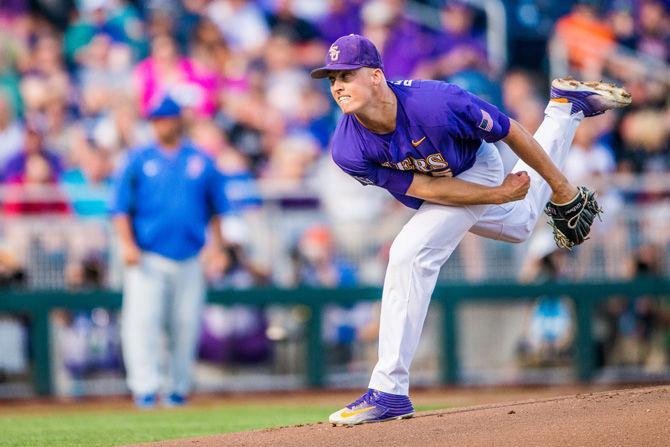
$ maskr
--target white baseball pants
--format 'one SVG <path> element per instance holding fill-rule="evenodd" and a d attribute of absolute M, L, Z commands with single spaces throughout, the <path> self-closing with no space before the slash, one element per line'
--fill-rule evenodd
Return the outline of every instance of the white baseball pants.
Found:
<path fill-rule="evenodd" d="M 201 312 L 205 296 L 205 285 L 201 264 L 197 257 L 182 261 L 176 261 L 151 253 L 143 252 L 139 265 L 126 268 L 124 280 L 121 335 L 124 360 L 127 372 L 127 383 L 134 396 L 162 392 L 166 394 L 175 393 L 185 395 L 190 391 L 192 367 L 195 356 L 199 333 Z M 167 339 L 168 362 L 164 362 L 164 339 Z"/>
<path fill-rule="evenodd" d="M 551 194 L 550 186 L 533 170 L 516 156 L 506 144 L 500 142 L 493 144 L 485 143 L 479 148 L 474 166 L 456 177 L 475 183 L 492 186 L 500 184 L 508 173 L 526 170 L 532 182 L 524 200 L 498 205 L 447 206 L 424 203 L 397 235 L 392 245 L 383 290 L 380 323 L 378 362 L 373 371 L 369 387 L 388 393 L 409 395 L 409 368 L 417 348 L 428 307 L 440 269 L 468 231 L 489 238 L 514 242 L 521 242 L 528 238 Z M 577 127 L 583 116 L 570 114 L 571 105 L 551 102 L 545 110 L 545 118 L 534 137 L 558 167 L 562 169 Z"/>

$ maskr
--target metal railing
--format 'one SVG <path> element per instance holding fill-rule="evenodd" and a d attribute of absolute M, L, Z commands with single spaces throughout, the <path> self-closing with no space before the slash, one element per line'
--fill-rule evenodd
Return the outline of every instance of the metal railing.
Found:
<path fill-rule="evenodd" d="M 348 263 L 356 271 L 358 284 L 381 285 L 386 262 L 385 254 L 391 241 L 410 216 L 411 210 L 378 206 L 374 214 L 370 205 L 364 211 L 375 217 L 364 221 L 353 219 L 345 220 L 333 215 L 320 192 L 305 187 L 301 191 L 301 201 L 306 198 L 314 205 L 307 209 L 286 207 L 283 203 L 286 194 L 268 193 L 264 198 L 264 204 L 248 216 L 234 217 L 244 240 L 239 241 L 252 262 L 268 272 L 271 282 L 278 286 L 293 286 L 296 268 L 294 255 L 301 237 L 313 225 L 323 225 L 333 234 L 333 256 Z M 27 289 L 58 290 L 77 286 L 66 279 L 71 267 L 93 262 L 100 271 L 99 288 L 120 288 L 121 267 L 118 257 L 118 245 L 109 221 L 104 217 L 93 219 L 74 216 L 14 216 L 0 219 L 0 253 L 7 252 L 15 258 L 14 262 L 24 269 Z M 603 222 L 595 222 L 591 241 L 569 254 L 571 260 L 563 278 L 576 281 L 586 278 L 593 280 L 620 280 L 628 278 L 631 272 L 626 272 L 622 260 L 633 260 L 639 246 L 652 243 L 666 259 L 670 253 L 670 200 L 668 173 L 659 175 L 602 177 L 602 183 L 609 190 L 615 189 L 627 198 L 642 194 L 659 198 L 652 202 L 636 204 L 619 201 L 614 207 L 604 202 Z M 511 244 L 474 237 L 468 234 L 442 270 L 439 282 L 515 281 L 519 276 L 523 262 L 548 229 L 547 225 L 540 221 L 537 238 L 523 244 Z M 670 262 L 657 267 L 670 276 Z M 345 200 L 329 207 L 348 205 L 345 192 L 339 195 Z"/>

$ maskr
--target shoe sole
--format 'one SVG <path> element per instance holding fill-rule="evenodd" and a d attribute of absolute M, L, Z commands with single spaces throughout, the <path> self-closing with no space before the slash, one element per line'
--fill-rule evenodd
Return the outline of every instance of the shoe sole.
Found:
<path fill-rule="evenodd" d="M 408 419 L 414 416 L 414 412 L 407 414 L 389 418 L 376 420 L 372 420 L 347 423 L 349 422 L 331 422 L 333 427 L 340 426 L 349 426 L 367 424 L 373 423 L 384 422 L 394 420 Z"/>
<path fill-rule="evenodd" d="M 576 80 L 568 77 L 569 78 L 558 78 L 552 81 L 552 87 L 567 92 L 591 92 L 596 94 L 611 102 L 613 107 L 624 107 L 631 104 L 632 96 L 625 89 L 610 83 L 600 82 L 595 81 L 591 82 L 585 82 Z"/>

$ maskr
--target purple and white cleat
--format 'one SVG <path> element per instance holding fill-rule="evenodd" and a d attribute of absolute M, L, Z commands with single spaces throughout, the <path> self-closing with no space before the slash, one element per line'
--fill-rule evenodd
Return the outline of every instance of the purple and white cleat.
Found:
<path fill-rule="evenodd" d="M 631 96 L 626 90 L 611 83 L 599 82 L 586 82 L 578 81 L 570 77 L 553 79 L 551 87 L 551 101 L 570 103 L 572 104 L 572 114 L 582 111 L 585 117 L 595 116 L 601 114 L 610 109 L 621 108 L 628 106 L 631 102 Z"/>
<path fill-rule="evenodd" d="M 330 415 L 329 422 L 335 425 L 354 425 L 366 423 L 380 422 L 397 419 L 404 419 L 412 417 L 414 413 L 414 409 L 408 396 L 398 395 L 383 392 L 373 389 L 369 389 L 366 393 L 358 399 L 344 408 Z"/>

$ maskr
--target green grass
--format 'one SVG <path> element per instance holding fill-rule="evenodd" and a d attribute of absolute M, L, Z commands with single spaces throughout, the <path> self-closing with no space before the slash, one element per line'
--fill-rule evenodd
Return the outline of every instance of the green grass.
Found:
<path fill-rule="evenodd" d="M 0 417 L 0 446 L 54 446 L 63 447 L 86 446 L 115 446 L 134 443 L 191 437 L 203 435 L 251 430 L 260 428 L 321 421 L 329 414 L 330 407 L 317 407 L 243 406 L 233 406 L 202 408 L 190 408 L 148 411 L 123 410 L 87 412 L 34 416 L 27 415 Z"/>
<path fill-rule="evenodd" d="M 147 411 L 142 412 L 134 410 L 101 410 L 82 412 L 69 411 L 61 414 L 33 416 L 35 415 L 0 416 L 0 447 L 37 447 L 56 446 L 60 447 L 89 446 L 93 447 L 114 446 L 144 442 L 183 438 L 230 432 L 246 431 L 263 428 L 324 421 L 335 408 L 320 406 L 291 406 L 230 405 L 204 408 L 190 407 L 179 409 Z M 428 406 L 417 410 L 428 410 Z"/>

